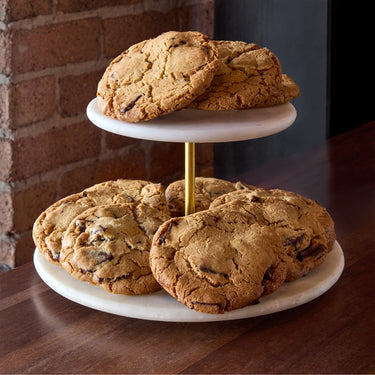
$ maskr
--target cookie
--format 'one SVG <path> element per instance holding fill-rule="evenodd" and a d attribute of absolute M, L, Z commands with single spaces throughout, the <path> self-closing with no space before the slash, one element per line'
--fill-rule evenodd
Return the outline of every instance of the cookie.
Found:
<path fill-rule="evenodd" d="M 213 78 L 218 65 L 218 52 L 214 43 L 206 36 L 198 32 L 181 32 L 169 31 L 153 39 L 147 40 L 134 45 L 113 60 L 105 72 L 98 85 L 97 96 L 98 107 L 106 115 L 123 121 L 134 122 L 149 120 L 182 108 L 186 106 L 198 96 L 203 93 L 210 84 Z"/>
<path fill-rule="evenodd" d="M 188 107 L 206 110 L 213 110 L 217 111 L 222 110 L 245 109 L 257 107 L 261 107 L 284 103 L 299 96 L 299 87 L 287 76 L 282 74 L 281 66 L 277 57 L 267 48 L 261 48 L 256 45 L 238 41 L 216 41 L 219 52 L 219 67 L 211 84 L 204 94 L 200 96 L 191 103 Z"/>
<path fill-rule="evenodd" d="M 239 182 L 235 183 L 221 179 L 205 177 L 195 177 L 195 210 L 196 212 L 208 209 L 211 203 L 219 196 L 235 190 L 250 189 L 251 185 L 246 185 Z M 185 213 L 185 180 L 182 179 L 169 184 L 165 192 L 167 200 L 172 216 L 183 216 Z"/>
<path fill-rule="evenodd" d="M 96 206 L 105 204 L 126 203 L 136 205 L 142 203 L 147 203 L 147 207 L 156 207 L 160 210 L 167 211 L 167 207 L 163 187 L 159 184 L 154 184 L 149 181 L 120 179 L 97 184 L 77 194 L 73 194 L 58 201 L 44 211 L 36 220 L 33 227 L 33 238 L 36 246 L 46 259 L 55 264 L 60 266 L 59 262 L 62 238 L 71 221 L 77 216 L 89 208 Z"/>
<path fill-rule="evenodd" d="M 286 281 L 293 281 L 305 275 L 311 270 L 322 264 L 327 255 L 332 248 L 335 240 L 334 222 L 326 210 L 316 202 L 297 194 L 279 189 L 268 190 L 264 189 L 257 189 L 250 192 L 232 192 L 217 198 L 209 207 L 213 209 L 223 206 L 228 208 L 228 204 L 242 205 L 241 209 L 250 213 L 259 224 L 267 226 L 276 232 L 281 238 L 284 251 L 288 258 L 288 270 Z"/>
<path fill-rule="evenodd" d="M 258 298 L 264 293 L 265 285 L 269 280 L 276 281 L 273 274 L 280 278 L 279 284 L 281 285 L 286 275 L 286 266 L 279 257 L 283 254 L 281 242 L 270 228 L 255 221 L 253 217 L 245 212 L 240 212 L 236 209 L 231 210 L 221 206 L 211 210 L 207 210 L 183 217 L 174 218 L 161 225 L 154 237 L 150 255 L 150 265 L 155 278 L 164 289 L 186 306 L 197 311 L 208 313 L 220 313 L 241 308 L 250 304 L 258 302 Z"/>
<path fill-rule="evenodd" d="M 159 226 L 168 218 L 164 211 L 148 207 L 144 210 L 145 203 L 140 203 L 139 205 L 123 204 L 99 206 L 88 209 L 79 215 L 71 222 L 64 235 L 60 257 L 61 264 L 71 275 L 80 280 L 103 287 L 107 291 L 111 293 L 133 295 L 150 293 L 160 290 L 160 286 L 153 277 L 149 264 L 149 253 L 153 236 Z"/>
<path fill-rule="evenodd" d="M 300 91 L 298 86 L 287 74 L 282 74 L 281 82 L 278 86 L 274 86 L 270 87 L 270 91 L 268 96 L 264 98 L 264 101 L 260 101 L 255 107 L 265 107 L 282 104 L 286 103 L 300 96 Z"/>

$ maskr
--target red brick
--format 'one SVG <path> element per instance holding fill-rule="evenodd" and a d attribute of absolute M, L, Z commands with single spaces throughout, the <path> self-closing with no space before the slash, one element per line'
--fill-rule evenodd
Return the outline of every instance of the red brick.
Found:
<path fill-rule="evenodd" d="M 14 261 L 16 267 L 17 267 L 28 262 L 32 261 L 34 252 L 35 250 L 35 245 L 33 241 L 32 236 L 30 232 L 25 232 L 18 236 L 18 237 L 15 242 Z"/>
<path fill-rule="evenodd" d="M 8 107 L 8 87 L 4 85 L 0 85 L 0 127 L 6 127 L 6 126 L 8 122 L 8 112 L 9 114 Z"/>
<path fill-rule="evenodd" d="M 97 87 L 99 81 L 103 73 L 103 70 L 101 70 L 74 76 L 71 75 L 63 77 L 59 79 L 60 97 L 60 111 L 63 117 L 73 116 L 85 112 L 88 104 L 96 95 Z"/>
<path fill-rule="evenodd" d="M 100 182 L 121 178 L 128 179 L 146 179 L 145 162 L 145 155 L 143 150 L 136 149 L 131 151 L 126 155 L 113 155 L 113 157 L 109 159 L 100 161 L 96 161 L 89 165 L 79 168 L 78 168 L 66 173 L 62 176 L 60 189 L 62 197 L 81 191 L 86 188 Z"/>
<path fill-rule="evenodd" d="M 214 177 L 214 167 L 213 165 L 210 165 L 206 166 L 197 166 L 196 169 L 196 176 L 209 177 Z"/>
<path fill-rule="evenodd" d="M 107 19 L 103 21 L 104 39 L 104 52 L 105 56 L 110 57 L 116 56 L 134 44 L 149 38 L 154 37 L 166 31 L 178 29 L 178 21 L 177 10 L 174 9 L 166 13 L 155 11 L 150 11 L 136 15 L 131 15 Z"/>
<path fill-rule="evenodd" d="M 14 267 L 15 265 L 15 244 L 13 241 L 9 240 L 0 239 L 0 263 L 3 263 L 9 265 L 10 267 Z"/>
<path fill-rule="evenodd" d="M 196 144 L 195 151 L 196 165 L 201 165 L 209 163 L 213 164 L 214 158 L 214 148 L 213 144 L 210 144 L 206 143 L 204 144 Z"/>
<path fill-rule="evenodd" d="M 10 180 L 10 176 L 12 173 L 13 162 L 12 157 L 13 153 L 12 148 L 12 141 L 6 140 L 4 140 L 0 138 L 0 181 L 4 181 L 8 182 Z"/>
<path fill-rule="evenodd" d="M 94 157 L 100 153 L 101 135 L 101 131 L 89 122 L 75 124 L 59 129 L 53 128 L 42 134 L 32 137 L 21 138 L 15 142 L 14 163 L 14 168 L 11 176 L 13 180 L 24 178 L 53 169 L 61 165 L 91 157 Z"/>
<path fill-rule="evenodd" d="M 0 233 L 10 232 L 12 230 L 13 226 L 13 216 L 14 212 L 13 208 L 12 199 L 11 193 L 0 192 Z"/>
<path fill-rule="evenodd" d="M 105 140 L 106 148 L 109 149 L 116 149 L 128 146 L 132 144 L 139 143 L 140 141 L 139 139 L 121 136 L 108 132 L 105 135 Z"/>
<path fill-rule="evenodd" d="M 52 0 L 8 0 L 8 10 L 6 18 L 7 21 L 15 21 L 28 18 L 35 17 L 41 15 L 46 15 L 51 14 L 52 10 Z"/>
<path fill-rule="evenodd" d="M 56 182 L 47 182 L 43 183 L 37 184 L 25 190 L 12 194 L 14 214 L 12 231 L 17 232 L 17 233 L 32 229 L 33 223 L 41 213 L 43 211 L 55 201 L 56 186 Z"/>
<path fill-rule="evenodd" d="M 24 126 L 35 122 L 44 120 L 52 116 L 55 110 L 55 78 L 52 76 L 48 76 L 20 82 L 14 85 L 10 86 L 10 127 L 13 128 Z"/>
<path fill-rule="evenodd" d="M 111 6 L 126 5 L 138 2 L 141 2 L 141 0 L 79 0 L 81 1 L 73 0 L 58 0 L 57 7 L 57 11 L 67 13 L 74 12 L 78 12 L 96 9 L 107 6 Z"/>
<path fill-rule="evenodd" d="M 38 71 L 48 67 L 63 66 L 69 63 L 74 63 L 94 60 L 98 58 L 100 54 L 100 22 L 98 18 L 90 18 L 71 22 L 48 25 L 35 28 L 30 30 L 26 29 L 19 30 L 15 30 L 12 35 L 12 69 L 13 73 L 21 73 L 31 71 Z"/>
<path fill-rule="evenodd" d="M 180 30 L 194 30 L 199 31 L 211 37 L 215 36 L 214 35 L 214 3 L 213 1 L 201 4 L 196 4 L 180 8 L 179 12 Z"/>
<path fill-rule="evenodd" d="M 156 182 L 164 182 L 177 173 L 184 173 L 184 144 L 177 143 L 157 142 L 152 142 L 150 149 L 149 157 L 150 163 L 149 170 L 150 168 L 150 173 L 149 180 Z"/>

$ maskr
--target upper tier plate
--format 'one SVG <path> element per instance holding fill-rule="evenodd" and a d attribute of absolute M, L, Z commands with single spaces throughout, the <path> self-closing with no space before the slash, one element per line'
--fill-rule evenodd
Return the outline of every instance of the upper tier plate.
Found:
<path fill-rule="evenodd" d="M 184 109 L 146 122 L 130 123 L 110 118 L 98 110 L 96 99 L 92 99 L 87 108 L 87 115 L 90 121 L 100 128 L 113 133 L 134 138 L 157 141 L 176 142 L 207 143 L 238 141 L 263 137 L 283 131 L 295 121 L 296 111 L 293 105 L 289 103 L 270 107 L 245 110 L 219 111 L 207 111 L 191 109 Z"/>

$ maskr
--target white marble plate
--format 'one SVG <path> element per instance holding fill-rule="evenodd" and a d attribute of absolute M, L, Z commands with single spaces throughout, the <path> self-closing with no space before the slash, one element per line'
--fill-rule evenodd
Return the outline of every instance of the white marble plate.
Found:
<path fill-rule="evenodd" d="M 61 295 L 68 299 L 91 308 L 113 314 L 129 317 L 148 320 L 175 322 L 201 322 L 231 320 L 260 316 L 292 308 L 308 302 L 320 296 L 333 286 L 339 278 L 344 268 L 344 254 L 337 241 L 322 265 L 311 272 L 305 277 L 293 282 L 284 284 L 274 293 L 261 299 L 259 304 L 217 315 L 197 312 L 186 307 L 164 291 L 158 292 L 150 295 L 136 296 L 115 295 L 107 292 L 102 288 L 75 279 L 63 269 L 49 262 L 36 249 L 34 255 L 34 265 L 39 275 L 48 286 Z"/>
<path fill-rule="evenodd" d="M 296 120 L 296 111 L 293 105 L 289 103 L 270 107 L 245 110 L 219 111 L 208 111 L 189 109 L 185 109 L 148 121 L 136 123 L 130 123 L 110 118 L 98 110 L 96 99 L 93 99 L 87 107 L 87 115 L 90 121 L 98 127 L 110 132 L 124 136 L 148 140 L 174 142 L 210 143 L 236 141 L 252 139 L 268 136 L 282 131 L 289 127 Z"/>

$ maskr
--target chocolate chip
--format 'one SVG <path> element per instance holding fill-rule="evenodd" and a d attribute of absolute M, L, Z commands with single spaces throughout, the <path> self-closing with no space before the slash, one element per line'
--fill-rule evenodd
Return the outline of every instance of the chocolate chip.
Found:
<path fill-rule="evenodd" d="M 251 196 L 250 201 L 250 202 L 261 203 L 264 201 L 259 197 L 257 196 Z"/>
<path fill-rule="evenodd" d="M 166 242 L 166 238 L 170 231 L 171 231 L 173 224 L 178 225 L 178 223 L 173 220 L 171 220 L 168 225 L 168 226 L 164 232 L 162 232 L 158 239 L 158 241 L 160 245 L 165 243 Z"/>
<path fill-rule="evenodd" d="M 107 253 L 103 251 L 99 251 L 97 255 L 98 259 L 100 257 L 103 259 L 99 259 L 101 260 L 96 264 L 100 264 L 106 261 L 110 261 L 114 259 L 113 255 L 111 253 Z"/>
<path fill-rule="evenodd" d="M 49 252 L 51 256 L 55 261 L 59 262 L 60 254 L 60 253 L 55 254 L 51 251 L 49 251 Z"/>
<path fill-rule="evenodd" d="M 256 305 L 260 303 L 260 301 L 261 300 L 257 299 L 248 304 L 251 305 Z"/>
<path fill-rule="evenodd" d="M 212 274 L 214 274 L 225 277 L 226 278 L 228 278 L 228 274 L 224 273 L 218 272 L 208 267 L 202 266 L 201 267 L 200 265 L 199 270 L 205 273 Z"/>
<path fill-rule="evenodd" d="M 173 47 L 175 48 L 180 46 L 183 45 L 187 44 L 187 42 L 182 40 L 177 43 L 172 45 L 172 47 Z M 173 42 L 175 38 L 173 38 L 171 39 Z"/>
<path fill-rule="evenodd" d="M 201 266 L 199 267 L 200 271 L 207 273 L 217 274 L 217 272 L 207 267 Z"/>
<path fill-rule="evenodd" d="M 290 245 L 294 246 L 296 251 L 298 251 L 302 243 L 305 236 L 305 234 L 303 234 L 299 236 L 294 238 L 287 238 L 283 244 L 284 246 L 288 246 Z"/>
<path fill-rule="evenodd" d="M 90 245 L 95 245 L 95 242 L 103 242 L 108 240 L 104 237 L 97 234 L 91 242 Z"/>
<path fill-rule="evenodd" d="M 166 239 L 165 236 L 160 236 L 158 240 L 159 245 L 161 245 L 165 243 L 166 243 Z"/>
<path fill-rule="evenodd" d="M 263 288 L 264 289 L 266 285 L 266 282 L 271 280 L 272 278 L 272 276 L 275 270 L 275 267 L 271 266 L 265 271 L 263 279 L 261 283 L 261 284 Z"/>
<path fill-rule="evenodd" d="M 79 233 L 83 233 L 86 229 L 86 221 L 84 220 L 76 220 L 76 223 L 75 223 L 77 230 L 78 228 Z"/>
<path fill-rule="evenodd" d="M 87 195 L 88 195 L 86 191 L 85 191 L 83 192 L 82 193 L 82 197 L 87 197 Z"/>
<path fill-rule="evenodd" d="M 85 274 L 89 273 L 93 273 L 95 271 L 88 269 L 81 269 L 83 268 L 80 269 L 81 273 Z"/>
<path fill-rule="evenodd" d="M 272 276 L 273 272 L 274 274 L 275 268 L 271 266 L 265 271 L 265 273 L 263 279 L 263 281 L 266 281 L 271 280 Z"/>
<path fill-rule="evenodd" d="M 138 96 L 125 107 L 126 108 L 120 109 L 121 114 L 122 113 L 125 113 L 133 108 L 137 102 L 142 96 L 142 94 L 141 94 Z"/>
<path fill-rule="evenodd" d="M 118 281 L 123 279 L 127 279 L 132 277 L 132 273 L 128 273 L 130 274 L 126 274 L 115 278 L 114 281 Z"/>
<path fill-rule="evenodd" d="M 102 226 L 103 225 L 99 225 L 99 229 L 97 229 L 92 233 L 95 234 L 102 232 L 104 232 L 108 229 Z"/>
<path fill-rule="evenodd" d="M 310 256 L 316 256 L 324 252 L 325 248 L 322 246 L 318 246 L 315 249 L 311 243 L 308 247 L 302 250 L 297 253 L 297 259 L 301 262 L 306 258 Z"/>

